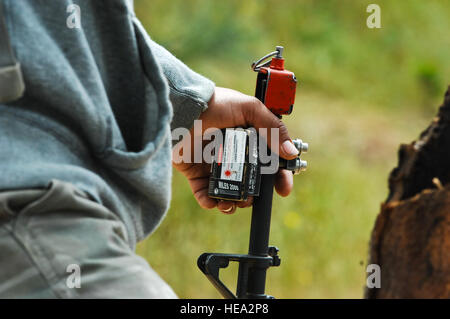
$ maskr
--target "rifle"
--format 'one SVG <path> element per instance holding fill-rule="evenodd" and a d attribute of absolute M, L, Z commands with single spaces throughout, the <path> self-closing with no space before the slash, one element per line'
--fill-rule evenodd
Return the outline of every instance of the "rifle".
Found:
<path fill-rule="evenodd" d="M 261 174 L 262 165 L 257 158 L 251 156 L 254 150 L 247 136 L 252 136 L 244 130 L 225 129 L 225 141 L 220 141 L 219 149 L 221 150 L 213 163 L 208 195 L 214 198 L 229 200 L 246 200 L 248 196 L 254 196 L 248 254 L 203 253 L 197 260 L 197 265 L 225 299 L 272 299 L 273 297 L 265 294 L 266 275 L 268 267 L 279 266 L 282 261 L 278 255 L 279 249 L 274 246 L 269 246 L 269 240 L 275 172 L 267 174 Z M 278 117 L 291 113 L 293 109 L 297 80 L 294 73 L 284 69 L 283 47 L 277 46 L 275 51 L 264 56 L 252 64 L 252 69 L 258 73 L 255 96 Z M 307 162 L 300 159 L 300 155 L 308 150 L 308 144 L 297 138 L 293 143 L 299 151 L 298 157 L 292 160 L 279 159 L 279 168 L 290 170 L 296 175 L 307 168 Z M 239 267 L 236 294 L 229 290 L 219 277 L 220 269 L 228 267 L 230 261 L 239 262 Z M 230 155 L 223 155 L 225 149 L 232 149 L 235 154 L 243 147 L 247 147 L 239 152 L 247 155 L 245 159 L 245 165 L 238 166 L 238 178 L 231 178 L 230 169 L 235 163 L 230 162 L 228 167 L 221 162 L 228 163 L 222 159 Z M 241 142 L 237 142 L 237 136 L 242 136 Z"/>

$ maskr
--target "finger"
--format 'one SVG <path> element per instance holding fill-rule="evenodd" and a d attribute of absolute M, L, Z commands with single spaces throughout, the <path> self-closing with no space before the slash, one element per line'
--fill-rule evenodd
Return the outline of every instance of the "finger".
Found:
<path fill-rule="evenodd" d="M 236 206 L 235 202 L 231 201 L 226 201 L 220 200 L 217 205 L 217 207 L 222 213 L 227 214 L 232 214 L 235 212 L 236 208 Z"/>
<path fill-rule="evenodd" d="M 287 128 L 280 119 L 267 109 L 264 104 L 255 98 L 251 103 L 244 104 L 242 107 L 244 117 L 248 125 L 254 127 L 258 130 L 262 128 L 266 128 L 267 132 L 266 136 L 263 136 L 266 140 L 271 150 L 278 154 L 285 159 L 294 159 L 299 153 L 299 152 L 290 139 Z M 272 133 L 275 133 L 274 130 L 278 130 L 278 140 L 273 141 L 278 144 L 273 146 L 272 139 Z M 262 133 L 260 130 L 260 135 L 264 135 Z"/>
<path fill-rule="evenodd" d="M 253 196 L 249 197 L 247 197 L 249 198 L 245 201 L 236 202 L 236 206 L 240 208 L 245 208 L 251 206 L 253 203 Z"/>
<path fill-rule="evenodd" d="M 211 209 L 216 207 L 217 205 L 217 200 L 213 199 L 208 196 L 207 189 L 203 189 L 194 193 L 194 196 L 200 206 L 205 209 Z"/>
<path fill-rule="evenodd" d="M 217 206 L 217 200 L 213 199 L 208 196 L 208 187 L 209 181 L 208 177 L 202 177 L 200 178 L 193 178 L 189 180 L 189 183 L 195 198 L 201 207 L 205 209 L 211 209 Z"/>
<path fill-rule="evenodd" d="M 291 171 L 286 170 L 282 169 L 276 174 L 275 183 L 275 188 L 277 192 L 279 195 L 284 197 L 288 196 L 291 192 L 293 188 L 293 175 Z"/>

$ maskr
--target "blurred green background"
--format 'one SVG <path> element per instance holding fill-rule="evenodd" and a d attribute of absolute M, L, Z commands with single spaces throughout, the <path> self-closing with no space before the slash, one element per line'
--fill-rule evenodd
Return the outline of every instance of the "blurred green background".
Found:
<path fill-rule="evenodd" d="M 450 81 L 450 1 L 380 1 L 319 0 L 279 1 L 134 0 L 136 12 L 153 39 L 164 46 L 193 69 L 213 80 L 217 85 L 232 88 L 253 96 L 256 76 L 250 69 L 250 63 L 280 45 L 285 47 L 286 68 L 294 72 L 300 82 L 293 114 L 285 119 L 292 137 L 298 137 L 310 143 L 310 152 L 302 157 L 309 162 L 308 172 L 296 177 L 293 194 L 286 198 L 275 197 L 270 242 L 279 247 L 282 260 L 281 267 L 269 269 L 266 292 L 280 298 L 362 298 L 365 284 L 369 241 L 372 228 L 381 203 L 387 197 L 387 180 L 390 170 L 396 165 L 398 144 L 411 142 L 427 125 L 435 114 Z M 173 200 L 167 217 L 153 235 L 138 246 L 138 251 L 182 298 L 216 298 L 220 296 L 196 266 L 196 259 L 203 252 L 247 253 L 251 209 L 243 209 L 230 216 L 199 208 L 185 179 L 175 172 L 173 180 Z M 367 6 L 374 2 L 381 6 L 381 29 L 370 29 L 366 26 Z M 222 271 L 224 281 L 235 291 L 237 265 Z"/>

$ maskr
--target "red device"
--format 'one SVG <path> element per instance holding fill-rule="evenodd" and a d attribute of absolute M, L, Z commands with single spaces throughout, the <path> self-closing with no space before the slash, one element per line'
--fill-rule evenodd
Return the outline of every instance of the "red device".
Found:
<path fill-rule="evenodd" d="M 269 110 L 278 116 L 289 114 L 292 112 L 295 99 L 297 80 L 293 72 L 284 69 L 284 58 L 282 57 L 283 47 L 277 46 L 275 51 L 268 54 L 252 64 L 252 69 L 256 72 L 258 72 L 255 96 L 263 102 Z M 272 57 L 271 61 L 264 61 L 271 57 Z"/>

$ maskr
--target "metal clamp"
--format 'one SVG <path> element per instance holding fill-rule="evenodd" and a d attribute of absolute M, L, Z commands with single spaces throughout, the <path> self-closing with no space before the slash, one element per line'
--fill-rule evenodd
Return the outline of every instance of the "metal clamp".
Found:
<path fill-rule="evenodd" d="M 255 298 L 262 299 L 273 299 L 273 297 L 268 295 L 263 294 L 255 295 L 247 292 L 249 269 L 252 268 L 266 269 L 270 267 L 275 267 L 280 265 L 281 261 L 278 255 L 278 247 L 270 246 L 266 256 L 249 255 L 239 254 L 206 253 L 202 254 L 197 261 L 197 265 L 225 299 L 235 299 L 240 298 L 251 299 Z M 236 295 L 232 293 L 220 279 L 219 274 L 220 269 L 228 267 L 230 261 L 234 261 L 239 263 L 239 277 Z"/>

